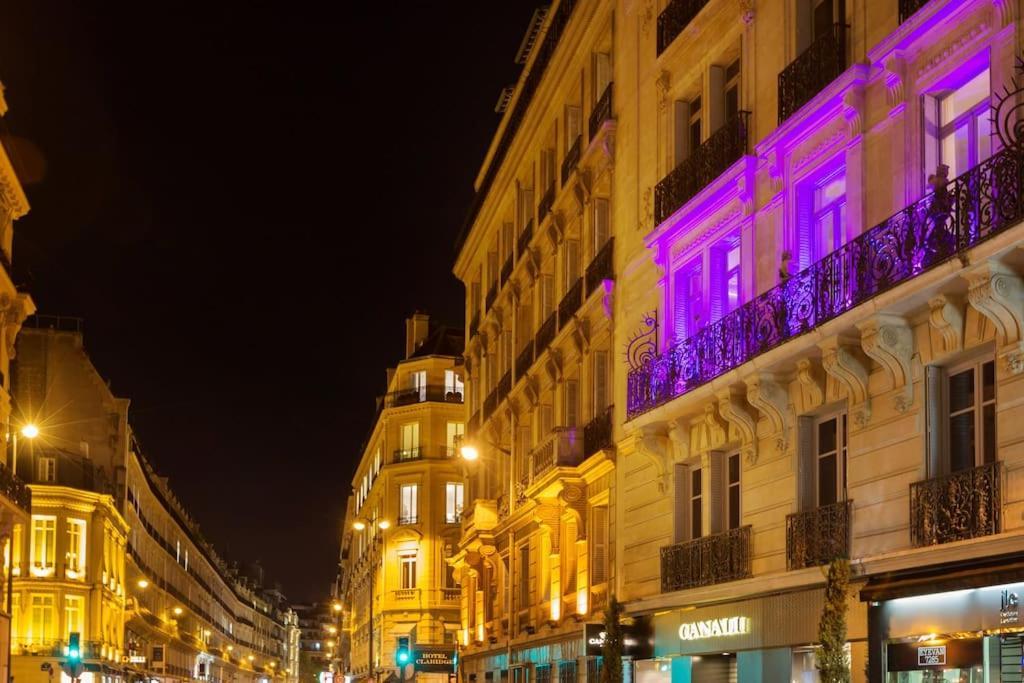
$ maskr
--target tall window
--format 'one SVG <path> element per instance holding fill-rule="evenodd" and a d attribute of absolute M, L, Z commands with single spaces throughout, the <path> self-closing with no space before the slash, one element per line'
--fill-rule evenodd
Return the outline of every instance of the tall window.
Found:
<path fill-rule="evenodd" d="M 726 315 L 736 308 L 740 304 L 741 288 L 740 254 L 741 250 L 740 237 L 738 233 L 733 233 L 722 239 L 711 248 L 709 256 L 710 262 L 709 272 L 710 276 L 711 295 L 708 302 L 710 310 L 709 322 L 713 322 Z"/>
<path fill-rule="evenodd" d="M 445 394 L 446 400 L 461 400 L 464 393 L 464 385 L 461 375 L 453 370 L 445 370 Z"/>
<path fill-rule="evenodd" d="M 611 235 L 610 220 L 610 210 L 609 201 L 604 198 L 593 198 L 593 221 L 591 253 L 591 258 L 595 257 L 609 240 Z"/>
<path fill-rule="evenodd" d="M 937 98 L 935 103 L 938 128 L 937 132 L 939 161 L 950 168 L 949 178 L 953 178 L 988 158 L 991 153 L 990 71 L 986 67 L 982 72 L 957 88 Z"/>
<path fill-rule="evenodd" d="M 47 456 L 41 456 L 38 460 L 38 464 L 37 481 L 44 483 L 52 483 L 56 481 L 56 458 Z"/>
<path fill-rule="evenodd" d="M 67 538 L 68 542 L 66 571 L 69 578 L 83 578 L 85 569 L 86 537 L 86 520 L 68 518 L 67 523 Z"/>
<path fill-rule="evenodd" d="M 54 599 L 53 595 L 47 594 L 31 594 L 30 632 L 29 637 L 31 642 L 41 644 L 56 640 L 56 631 Z"/>
<path fill-rule="evenodd" d="M 21 572 L 21 566 L 23 559 L 24 528 L 22 524 L 15 524 L 13 527 L 10 549 L 10 560 L 14 576 L 19 576 Z"/>
<path fill-rule="evenodd" d="M 818 506 L 830 505 L 846 499 L 847 426 L 847 415 L 843 413 L 824 418 L 818 421 L 815 432 L 816 476 L 817 502 Z"/>
<path fill-rule="evenodd" d="M 398 455 L 400 460 L 416 458 L 420 456 L 419 425 L 418 421 L 401 425 L 400 438 L 400 443 L 401 447 Z"/>
<path fill-rule="evenodd" d="M 797 188 L 797 211 L 793 255 L 795 266 L 789 271 L 794 274 L 806 268 L 844 244 L 846 237 L 846 188 L 845 167 L 833 165 L 818 176 L 803 182 Z"/>
<path fill-rule="evenodd" d="M 564 426 L 569 427 L 575 427 L 579 425 L 579 382 L 575 380 L 567 380 L 563 382 Z"/>
<path fill-rule="evenodd" d="M 463 509 L 464 500 L 463 495 L 463 484 L 450 482 L 446 484 L 446 523 L 452 524 L 460 522 Z"/>
<path fill-rule="evenodd" d="M 724 99 L 725 120 L 729 121 L 738 114 L 740 102 L 739 98 L 740 84 L 740 60 L 736 59 L 727 67 L 725 72 Z"/>
<path fill-rule="evenodd" d="M 564 277 L 563 288 L 563 292 L 568 293 L 568 290 L 581 278 L 581 266 L 580 243 L 577 239 L 565 240 L 564 263 L 563 271 Z"/>
<path fill-rule="evenodd" d="M 520 610 L 525 609 L 530 605 L 530 583 L 529 579 L 530 569 L 530 556 L 528 543 L 524 543 L 519 547 L 518 578 L 518 606 Z"/>
<path fill-rule="evenodd" d="M 701 97 L 698 96 L 691 101 L 689 106 L 688 127 L 688 152 L 692 155 L 701 145 L 702 132 L 701 128 L 702 108 Z"/>
<path fill-rule="evenodd" d="M 427 381 L 427 375 L 426 371 L 417 371 L 410 373 L 410 383 L 413 390 L 418 396 L 419 401 L 426 401 Z"/>
<path fill-rule="evenodd" d="M 599 585 L 608 581 L 608 536 L 608 506 L 596 506 L 592 509 L 591 520 L 591 555 L 590 578 L 591 585 Z"/>
<path fill-rule="evenodd" d="M 65 595 L 65 634 L 75 633 L 84 634 L 84 597 L 75 595 Z"/>
<path fill-rule="evenodd" d="M 401 588 L 408 590 L 416 588 L 416 567 L 417 565 L 415 553 L 408 555 L 402 555 L 400 558 L 400 576 Z"/>
<path fill-rule="evenodd" d="M 446 422 L 446 445 L 448 458 L 457 456 L 456 449 L 456 444 L 461 440 L 464 435 L 465 426 L 463 422 Z"/>
<path fill-rule="evenodd" d="M 702 537 L 702 471 L 700 468 L 691 468 L 690 473 L 690 489 L 689 493 L 690 501 L 690 539 L 696 539 Z"/>
<path fill-rule="evenodd" d="M 593 376 L 592 380 L 593 392 L 593 418 L 603 414 L 609 405 L 608 375 L 609 369 L 608 364 L 608 352 L 603 350 L 593 352 Z"/>
<path fill-rule="evenodd" d="M 56 516 L 32 515 L 32 527 L 33 531 L 31 549 L 33 573 L 41 575 L 45 575 L 53 572 L 55 563 L 56 541 Z"/>
<path fill-rule="evenodd" d="M 949 372 L 947 387 L 950 472 L 956 472 L 995 461 L 995 447 L 995 368 L 992 359 L 981 362 Z"/>
<path fill-rule="evenodd" d="M 674 289 L 673 323 L 676 340 L 682 340 L 694 335 L 704 324 L 703 308 L 702 263 L 699 257 L 675 272 Z"/>
<path fill-rule="evenodd" d="M 728 529 L 738 529 L 741 525 L 740 490 L 740 453 L 733 453 L 727 457 L 726 470 L 726 524 Z"/>
<path fill-rule="evenodd" d="M 400 489 L 400 513 L 399 524 L 415 524 L 418 520 L 418 485 L 414 484 L 403 484 Z"/>

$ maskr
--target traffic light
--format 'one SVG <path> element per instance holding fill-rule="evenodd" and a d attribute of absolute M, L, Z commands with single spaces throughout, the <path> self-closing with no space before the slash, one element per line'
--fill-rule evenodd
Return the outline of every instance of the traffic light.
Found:
<path fill-rule="evenodd" d="M 65 650 L 65 658 L 62 664 L 62 670 L 73 680 L 78 680 L 82 673 L 84 668 L 82 660 L 82 652 L 80 642 L 80 633 L 76 632 L 72 632 L 69 636 L 68 645 Z"/>
<path fill-rule="evenodd" d="M 396 650 L 396 664 L 401 667 L 402 667 L 409 663 L 410 659 L 410 654 L 408 646 L 400 644 Z"/>

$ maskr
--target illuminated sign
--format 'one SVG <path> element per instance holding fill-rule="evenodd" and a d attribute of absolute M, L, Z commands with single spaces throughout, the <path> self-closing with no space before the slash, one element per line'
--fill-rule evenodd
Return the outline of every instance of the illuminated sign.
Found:
<path fill-rule="evenodd" d="M 714 619 L 682 624 L 679 628 L 679 636 L 681 640 L 688 641 L 714 637 L 733 636 L 750 633 L 750 620 L 746 617 L 726 617 L 718 619 Z"/>
<path fill-rule="evenodd" d="M 946 645 L 939 646 L 917 647 L 918 666 L 934 666 L 946 664 Z"/>
<path fill-rule="evenodd" d="M 412 652 L 414 670 L 419 672 L 454 673 L 456 665 L 456 654 L 454 649 L 440 647 L 436 648 L 420 645 L 416 645 Z"/>

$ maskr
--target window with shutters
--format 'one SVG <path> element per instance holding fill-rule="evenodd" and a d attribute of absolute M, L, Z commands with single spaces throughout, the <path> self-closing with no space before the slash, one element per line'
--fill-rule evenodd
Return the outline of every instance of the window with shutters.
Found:
<path fill-rule="evenodd" d="M 676 340 L 687 339 L 698 331 L 703 325 L 704 318 L 703 311 L 703 283 L 702 264 L 700 259 L 695 259 L 675 272 L 673 279 L 673 305 L 672 309 L 673 319 L 673 329 Z"/>
<path fill-rule="evenodd" d="M 577 380 L 565 380 L 563 384 L 564 418 L 564 426 L 569 427 L 575 427 L 579 425 L 579 384 Z"/>
<path fill-rule="evenodd" d="M 401 589 L 411 590 L 416 588 L 417 580 L 417 574 L 416 570 L 417 564 L 415 554 L 409 554 L 400 556 L 400 583 Z"/>
<path fill-rule="evenodd" d="M 563 274 L 564 272 L 563 291 L 566 294 L 570 288 L 578 281 L 581 276 L 580 244 L 578 240 L 571 239 L 565 241 L 564 260 Z"/>
<path fill-rule="evenodd" d="M 592 213 L 592 230 L 590 258 L 594 258 L 611 237 L 610 214 L 610 207 L 609 200 L 604 198 L 594 198 L 592 201 L 593 206 Z"/>
<path fill-rule="evenodd" d="M 741 525 L 741 465 L 739 453 L 732 453 L 726 458 L 725 503 L 726 525 L 727 529 L 738 529 Z"/>
<path fill-rule="evenodd" d="M 670 311 L 674 338 L 680 340 L 691 337 L 707 324 L 712 323 L 734 310 L 743 302 L 742 241 L 740 232 L 736 230 L 726 233 L 696 254 L 691 252 L 679 260 L 682 265 L 674 269 L 672 280 L 671 301 Z"/>
<path fill-rule="evenodd" d="M 518 607 L 520 610 L 525 609 L 530 605 L 530 555 L 528 543 L 523 543 L 519 548 L 518 577 Z"/>
<path fill-rule="evenodd" d="M 576 140 L 581 134 L 581 107 L 574 105 L 568 105 L 566 108 L 566 119 L 565 127 L 566 133 L 564 143 L 564 152 L 568 152 Z"/>
<path fill-rule="evenodd" d="M 703 505 L 702 482 L 702 469 L 698 467 L 692 467 L 689 472 L 689 516 L 690 538 L 691 540 L 699 538 L 703 535 Z"/>
<path fill-rule="evenodd" d="M 676 101 L 674 109 L 674 142 L 673 167 L 677 166 L 683 162 L 699 148 L 702 142 L 702 124 L 703 114 L 701 97 L 698 95 L 687 101 Z"/>
<path fill-rule="evenodd" d="M 835 412 L 830 414 L 798 417 L 800 508 L 805 511 L 847 500 L 846 482 L 847 478 L 847 428 L 848 418 L 846 412 Z"/>
<path fill-rule="evenodd" d="M 965 470 L 996 461 L 996 382 L 994 361 L 989 357 L 947 369 L 930 366 L 926 372 L 928 394 L 929 436 L 929 476 L 937 476 Z"/>
<path fill-rule="evenodd" d="M 593 351 L 592 363 L 593 367 L 592 377 L 593 395 L 593 417 L 601 416 L 608 408 L 610 404 L 609 387 L 609 356 L 608 351 L 602 350 Z"/>
<path fill-rule="evenodd" d="M 845 166 L 841 158 L 826 165 L 811 177 L 801 182 L 796 188 L 796 214 L 795 229 L 790 250 L 793 264 L 790 269 L 790 275 L 798 273 L 829 254 L 846 242 L 846 187 Z"/>
<path fill-rule="evenodd" d="M 553 313 L 555 308 L 554 293 L 554 278 L 549 273 L 541 276 L 539 284 L 540 325 Z"/>
<path fill-rule="evenodd" d="M 608 506 L 597 506 L 592 509 L 591 516 L 591 546 L 590 579 L 593 587 L 607 582 L 609 575 L 609 553 L 608 549 L 609 529 Z"/>
<path fill-rule="evenodd" d="M 725 120 L 728 121 L 738 114 L 740 107 L 740 60 L 736 59 L 726 67 L 725 72 L 724 97 L 724 106 Z"/>
<path fill-rule="evenodd" d="M 551 404 L 541 404 L 537 409 L 538 420 L 537 421 L 537 431 L 535 443 L 539 444 L 546 439 L 553 429 L 553 412 Z"/>

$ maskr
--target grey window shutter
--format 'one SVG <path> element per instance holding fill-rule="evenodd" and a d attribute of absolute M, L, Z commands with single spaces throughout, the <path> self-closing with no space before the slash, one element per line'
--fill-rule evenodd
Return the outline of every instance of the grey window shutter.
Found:
<path fill-rule="evenodd" d="M 726 526 L 725 513 L 726 463 L 727 458 L 726 454 L 720 451 L 712 451 L 710 458 L 708 497 L 706 508 L 709 518 L 709 534 L 715 534 L 724 531 Z"/>
<path fill-rule="evenodd" d="M 947 379 L 947 373 L 943 367 L 929 365 L 925 367 L 926 397 L 926 476 L 930 478 L 943 474 L 945 470 L 945 460 L 944 456 L 946 436 L 945 386 Z"/>
<path fill-rule="evenodd" d="M 814 433 L 815 427 L 815 419 L 810 416 L 799 416 L 797 422 L 798 437 L 797 450 L 797 481 L 798 507 L 802 512 L 813 509 L 818 506 L 815 487 L 815 475 L 816 459 Z"/>
<path fill-rule="evenodd" d="M 677 464 L 674 467 L 673 536 L 673 543 L 679 543 L 688 539 L 688 513 L 690 501 L 688 493 L 689 469 L 687 465 Z"/>

